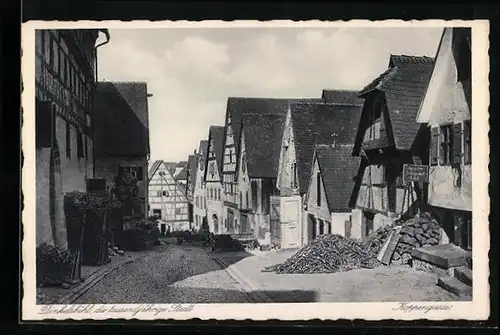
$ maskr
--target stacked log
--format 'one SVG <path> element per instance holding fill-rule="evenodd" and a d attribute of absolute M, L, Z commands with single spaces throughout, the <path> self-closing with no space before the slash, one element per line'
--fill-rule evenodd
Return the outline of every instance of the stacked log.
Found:
<path fill-rule="evenodd" d="M 362 244 L 372 252 L 375 256 L 379 253 L 383 246 L 385 242 L 389 237 L 393 227 L 392 225 L 388 225 L 380 228 L 372 232 L 368 235 L 362 240 Z"/>
<path fill-rule="evenodd" d="M 438 245 L 440 241 L 440 227 L 436 219 L 429 213 L 424 213 L 422 214 L 418 214 L 413 218 L 403 223 L 401 228 L 399 241 L 392 256 L 392 263 L 406 264 L 411 257 L 411 251 L 416 248 Z"/>
<path fill-rule="evenodd" d="M 379 265 L 376 255 L 372 253 L 370 249 L 365 247 L 364 245 L 354 240 L 346 238 L 340 235 L 322 235 L 317 238 L 302 248 L 283 263 L 264 268 L 263 272 L 275 272 L 279 274 L 298 274 L 329 273 L 340 272 L 358 268 L 373 268 Z"/>

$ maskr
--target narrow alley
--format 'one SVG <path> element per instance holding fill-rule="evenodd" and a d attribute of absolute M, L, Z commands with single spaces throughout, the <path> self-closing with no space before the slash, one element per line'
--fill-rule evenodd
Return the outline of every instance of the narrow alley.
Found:
<path fill-rule="evenodd" d="M 105 278 L 73 303 L 78 304 L 91 304 L 104 303 L 108 304 L 143 303 L 244 303 L 249 301 L 241 287 L 204 249 L 198 246 L 172 244 L 167 248 L 152 252 L 141 258 L 115 271 Z"/>

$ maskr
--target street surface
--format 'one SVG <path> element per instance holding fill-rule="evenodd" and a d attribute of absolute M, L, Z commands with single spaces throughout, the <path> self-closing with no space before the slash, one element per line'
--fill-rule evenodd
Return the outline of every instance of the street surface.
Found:
<path fill-rule="evenodd" d="M 157 251 L 153 251 L 147 255 L 115 271 L 106 277 L 99 283 L 74 302 L 76 304 L 114 304 L 161 303 L 165 304 L 174 303 L 247 303 L 248 299 L 242 288 L 219 264 L 215 262 L 205 250 L 196 246 L 171 244 L 167 247 Z"/>

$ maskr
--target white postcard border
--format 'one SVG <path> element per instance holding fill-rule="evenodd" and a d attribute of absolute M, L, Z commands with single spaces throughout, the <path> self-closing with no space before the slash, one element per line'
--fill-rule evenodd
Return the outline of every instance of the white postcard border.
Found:
<path fill-rule="evenodd" d="M 195 318 L 206 320 L 210 319 L 261 320 L 275 319 L 288 320 L 303 320 L 316 319 L 327 320 L 350 319 L 379 320 L 389 319 L 408 320 L 422 319 L 435 320 L 460 319 L 473 320 L 485 320 L 490 316 L 489 281 L 489 259 L 490 239 L 488 222 L 490 203 L 488 192 L 489 176 L 489 113 L 489 22 L 485 20 L 464 21 L 460 20 L 445 21 L 441 20 L 408 21 L 398 20 L 375 21 L 361 20 L 326 22 L 328 21 L 222 21 L 213 20 L 200 22 L 178 21 L 82 21 L 70 22 L 48 21 L 30 21 L 22 25 L 22 74 L 24 89 L 22 96 L 23 113 L 22 145 L 24 164 L 22 171 L 22 191 L 24 195 L 24 209 L 22 215 L 24 238 L 22 242 L 23 279 L 22 317 L 23 321 L 52 319 L 61 320 L 79 320 L 88 319 L 101 320 L 118 318 L 147 320 L 170 319 L 185 320 Z M 210 304 L 184 305 L 185 311 L 179 310 L 179 306 L 138 304 L 132 305 L 115 305 L 115 312 L 110 308 L 114 305 L 92 305 L 78 312 L 69 308 L 79 306 L 36 305 L 35 226 L 36 183 L 35 174 L 35 127 L 34 106 L 35 86 L 34 29 L 119 28 L 137 29 L 160 28 L 176 28 L 279 27 L 286 28 L 309 27 L 425 27 L 472 26 L 472 87 L 473 107 L 475 115 L 472 131 L 474 147 L 473 154 L 473 243 L 474 247 L 473 262 L 473 300 L 469 302 L 349 303 L 297 303 L 275 304 Z"/>

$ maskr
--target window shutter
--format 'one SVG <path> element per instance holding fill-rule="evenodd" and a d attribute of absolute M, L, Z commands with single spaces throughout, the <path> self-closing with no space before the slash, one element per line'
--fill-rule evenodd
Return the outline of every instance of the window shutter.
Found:
<path fill-rule="evenodd" d="M 438 127 L 434 127 L 432 128 L 431 129 L 431 144 L 430 153 L 431 157 L 430 158 L 430 162 L 432 166 L 438 165 L 438 159 L 439 135 L 439 129 Z"/>
<path fill-rule="evenodd" d="M 138 181 L 142 181 L 143 179 L 143 168 L 142 166 L 138 166 L 136 172 L 137 176 L 136 176 Z"/>
<path fill-rule="evenodd" d="M 452 141 L 453 151 L 452 155 L 453 163 L 457 164 L 461 164 L 462 160 L 462 123 L 457 123 L 453 125 L 453 134 Z"/>
<path fill-rule="evenodd" d="M 471 164 L 471 157 L 472 159 L 471 152 L 472 148 L 471 137 L 471 120 L 468 120 L 464 122 L 464 140 L 465 144 L 464 149 L 464 164 Z"/>
<path fill-rule="evenodd" d="M 36 103 L 36 147 L 51 147 L 53 143 L 55 130 L 55 113 L 51 107 L 51 103 L 47 101 L 43 101 L 37 100 Z"/>

